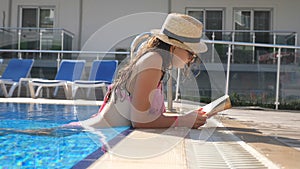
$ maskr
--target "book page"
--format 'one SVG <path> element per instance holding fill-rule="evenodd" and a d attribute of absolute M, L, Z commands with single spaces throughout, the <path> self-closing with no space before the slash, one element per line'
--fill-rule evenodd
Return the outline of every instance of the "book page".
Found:
<path fill-rule="evenodd" d="M 209 117 L 214 115 L 221 111 L 225 110 L 229 108 L 231 108 L 231 104 L 230 99 L 228 95 L 225 95 L 212 102 L 202 107 L 203 108 L 202 111 L 206 112 L 206 113 Z"/>
<path fill-rule="evenodd" d="M 207 115 L 210 117 L 217 114 L 219 112 L 228 109 L 232 107 L 231 104 L 230 99 L 228 95 L 225 95 L 221 97 L 206 105 L 202 107 L 202 111 L 206 112 L 206 116 Z M 167 113 L 169 112 L 163 113 L 163 115 L 168 117 L 172 116 L 173 117 L 179 116 L 183 116 L 193 112 L 197 110 L 192 110 L 187 112 L 181 113 Z"/>

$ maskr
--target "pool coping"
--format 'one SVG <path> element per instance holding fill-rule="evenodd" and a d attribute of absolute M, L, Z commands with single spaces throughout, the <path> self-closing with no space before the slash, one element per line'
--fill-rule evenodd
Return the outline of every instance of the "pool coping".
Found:
<path fill-rule="evenodd" d="M 87 168 L 91 166 L 94 163 L 101 157 L 106 153 L 106 151 L 102 144 L 102 146 L 100 147 L 96 150 L 83 159 L 77 163 L 72 167 L 70 168 L 74 169 L 78 169 Z M 121 140 L 125 138 L 120 136 L 126 136 L 130 134 L 133 130 L 133 128 L 129 127 L 129 128 L 123 131 L 116 136 L 107 143 L 112 147 L 113 147 L 121 141 Z"/>
<path fill-rule="evenodd" d="M 30 98 L 21 97 L 15 98 L 15 97 L 13 98 L 0 98 L 0 103 L 21 103 L 38 104 L 50 104 L 67 105 L 91 105 L 96 106 L 102 105 L 103 101 L 89 100 L 82 100 L 80 99 L 76 100 L 72 100 L 54 99 L 48 99 L 40 98 L 36 99 Z"/>

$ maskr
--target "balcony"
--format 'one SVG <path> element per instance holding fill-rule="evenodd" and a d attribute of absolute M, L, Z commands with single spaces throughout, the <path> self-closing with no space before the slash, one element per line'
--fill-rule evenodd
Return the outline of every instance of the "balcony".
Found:
<path fill-rule="evenodd" d="M 239 42 L 236 38 L 226 39 L 230 37 L 235 37 L 235 32 L 225 34 L 221 36 L 225 39 L 218 40 L 207 40 L 213 36 L 206 37 L 204 41 L 209 48 L 208 52 L 201 54 L 201 64 L 196 64 L 192 71 L 195 72 L 203 72 L 198 76 L 194 77 L 191 82 L 192 86 L 182 88 L 174 93 L 175 99 L 186 99 L 196 101 L 206 101 L 225 93 L 232 95 L 234 102 L 239 104 L 254 105 L 267 105 L 272 108 L 284 107 L 294 103 L 298 104 L 300 96 L 299 87 L 300 81 L 299 64 L 299 54 L 300 46 L 297 46 L 297 34 L 289 33 L 283 35 L 278 33 L 272 35 L 277 39 L 290 39 L 284 42 L 272 41 L 278 43 Z M 44 49 L 42 44 L 42 49 L 34 50 L 20 48 L 20 50 L 11 48 L 7 49 L 4 48 L 0 49 L 0 55 L 4 55 L 25 58 L 34 58 L 36 64 L 31 73 L 31 77 L 41 77 L 49 79 L 53 79 L 56 73 L 56 69 L 61 59 L 75 59 L 82 58 L 89 62 L 96 59 L 117 59 L 116 55 L 123 55 L 127 56 L 131 53 L 124 51 L 77 51 L 58 48 L 58 50 L 48 49 Z M 182 83 L 189 84 L 188 79 L 181 78 L 174 72 L 174 80 L 178 82 L 178 86 L 182 86 Z M 3 60 L 3 66 L 7 63 L 8 58 Z M 173 93 L 176 88 L 174 84 Z M 65 46 L 63 42 L 61 46 Z"/>
<path fill-rule="evenodd" d="M 18 28 L 0 27 L 0 48 L 4 49 L 33 50 L 72 50 L 72 42 L 74 35 L 74 34 L 66 30 L 57 28 Z"/>
<path fill-rule="evenodd" d="M 18 28 L 0 27 L 0 49 L 15 50 L 32 50 L 43 51 L 45 52 L 0 52 L 0 57 L 5 60 L 12 58 L 31 58 L 35 59 L 35 63 L 32 70 L 32 77 L 39 77 L 40 72 L 44 70 L 44 74 L 55 74 L 56 69 L 57 65 L 57 53 L 49 53 L 44 51 L 58 51 L 69 51 L 73 50 L 72 45 L 74 34 L 64 29 L 54 28 Z M 70 58 L 70 54 L 65 54 L 64 58 Z M 49 78 L 54 78 L 50 76 Z"/>
<path fill-rule="evenodd" d="M 289 31 L 268 31 L 258 30 L 254 31 L 240 30 L 206 30 L 205 33 L 206 39 L 211 40 L 225 41 L 238 42 L 244 42 L 256 44 L 258 43 L 265 44 L 282 45 L 297 46 L 297 33 Z M 275 48 L 255 46 L 232 45 L 232 52 L 231 63 L 236 64 L 276 64 L 276 57 L 274 57 L 274 53 L 276 53 Z M 210 62 L 214 63 L 218 62 L 227 63 L 227 46 L 223 44 L 213 44 L 211 48 L 216 50 L 209 50 L 210 52 L 205 54 L 206 62 Z M 287 55 L 284 58 L 283 63 L 288 64 L 292 64 L 296 62 L 296 54 L 295 50 L 291 49 L 284 49 L 282 54 Z M 217 56 L 220 60 L 215 59 Z"/>

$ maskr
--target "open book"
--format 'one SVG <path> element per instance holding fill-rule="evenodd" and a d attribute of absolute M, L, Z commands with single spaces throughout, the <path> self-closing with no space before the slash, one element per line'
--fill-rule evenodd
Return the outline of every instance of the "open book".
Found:
<path fill-rule="evenodd" d="M 202 107 L 202 111 L 206 112 L 207 116 L 210 117 L 217 114 L 219 112 L 224 110 L 229 109 L 232 107 L 230 99 L 231 98 L 227 95 L 225 95 L 221 97 L 206 105 Z M 183 116 L 190 113 L 194 112 L 196 110 L 192 110 L 187 112 L 181 113 L 169 113 L 167 112 L 162 114 L 165 116 Z"/>

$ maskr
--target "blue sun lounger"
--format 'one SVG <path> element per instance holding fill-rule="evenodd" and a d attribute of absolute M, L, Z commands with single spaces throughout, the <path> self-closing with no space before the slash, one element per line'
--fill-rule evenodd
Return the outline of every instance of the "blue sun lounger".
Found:
<path fill-rule="evenodd" d="M 118 62 L 117 60 L 95 60 L 93 62 L 88 80 L 78 80 L 74 81 L 72 89 L 72 93 L 73 97 L 74 98 L 79 87 L 80 88 L 88 88 L 87 97 L 91 96 L 90 95 L 91 89 L 94 88 L 94 89 L 98 87 L 102 88 L 103 94 L 107 93 L 106 92 L 107 85 L 111 84 L 113 81 L 116 70 L 117 70 Z"/>
<path fill-rule="evenodd" d="M 29 86 L 30 94 L 32 98 L 36 98 L 39 96 L 40 92 L 43 87 L 55 87 L 55 89 L 53 95 L 54 97 L 57 96 L 58 90 L 59 87 L 63 87 L 66 99 L 71 99 L 72 97 L 70 87 L 75 80 L 79 80 L 81 77 L 84 68 L 85 62 L 84 60 L 62 60 L 62 61 L 59 68 L 55 78 L 54 80 L 36 79 L 29 81 Z M 48 98 L 49 96 L 49 91 L 48 93 Z M 36 86 L 37 90 L 35 91 Z"/>
<path fill-rule="evenodd" d="M 3 95 L 6 97 L 12 97 L 13 94 L 15 89 L 17 88 L 19 84 L 19 80 L 22 78 L 24 78 L 28 77 L 32 68 L 34 61 L 33 59 L 11 59 L 8 64 L 0 79 L 0 83 Z M 10 88 L 8 94 L 7 91 L 7 85 L 10 85 Z"/>

